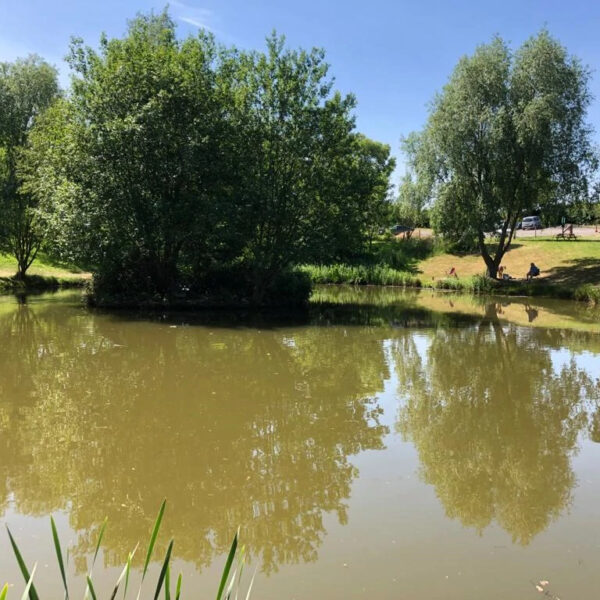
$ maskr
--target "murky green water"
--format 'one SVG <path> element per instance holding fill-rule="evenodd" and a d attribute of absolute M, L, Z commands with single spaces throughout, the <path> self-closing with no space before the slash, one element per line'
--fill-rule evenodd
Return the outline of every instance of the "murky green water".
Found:
<path fill-rule="evenodd" d="M 564 600 L 596 598 L 600 587 L 600 333 L 598 314 L 581 305 L 551 301 L 526 302 L 368 289 L 323 288 L 306 315 L 265 317 L 226 314 L 147 317 L 86 311 L 73 293 L 31 298 L 24 305 L 11 298 L 0 298 L 0 514 L 18 540 L 28 563 L 38 562 L 37 585 L 44 598 L 61 597 L 61 583 L 53 553 L 48 515 L 54 514 L 64 545 L 69 547 L 74 596 L 83 597 L 83 580 L 102 519 L 109 517 L 104 550 L 95 569 L 96 589 L 104 596 L 108 594 L 130 549 L 146 540 L 162 498 L 169 500 L 160 545 L 174 537 L 175 570 L 184 572 L 184 590 L 198 598 L 214 598 L 225 553 L 238 524 L 252 564 L 258 567 L 254 597 L 264 599 L 362 598 L 461 599 L 540 597 L 533 584 L 548 579 L 547 592 Z M 23 586 L 5 534 L 0 532 L 0 580 L 16 584 L 9 597 L 20 597 Z"/>

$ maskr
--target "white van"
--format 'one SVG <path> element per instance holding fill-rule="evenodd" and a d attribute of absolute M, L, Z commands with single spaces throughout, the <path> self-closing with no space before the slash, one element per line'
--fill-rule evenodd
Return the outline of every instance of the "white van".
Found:
<path fill-rule="evenodd" d="M 542 228 L 541 220 L 539 216 L 528 216 L 522 219 L 521 228 L 524 230 L 528 229 L 532 229 L 537 230 Z"/>

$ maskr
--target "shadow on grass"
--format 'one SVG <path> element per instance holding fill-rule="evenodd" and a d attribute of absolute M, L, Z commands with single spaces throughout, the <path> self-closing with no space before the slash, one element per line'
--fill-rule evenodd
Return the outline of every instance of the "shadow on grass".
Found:
<path fill-rule="evenodd" d="M 449 248 L 446 252 L 449 255 L 462 258 L 467 257 L 481 257 L 480 249 L 466 250 L 462 250 Z M 497 250 L 497 244 L 488 241 L 487 245 L 488 251 L 493 255 Z M 521 247 L 525 244 L 517 243 L 511 243 L 508 252 Z"/>
<path fill-rule="evenodd" d="M 42 251 L 40 251 L 36 257 L 36 261 L 45 265 L 59 269 L 61 269 L 75 273 L 84 273 L 86 269 L 74 264 L 67 261 L 63 261 L 53 257 L 49 255 Z"/>
<path fill-rule="evenodd" d="M 549 283 L 572 286 L 576 286 L 582 284 L 591 284 L 600 285 L 600 259 L 588 258 L 575 258 L 568 261 L 566 265 L 562 265 L 554 267 L 548 270 L 544 280 Z"/>

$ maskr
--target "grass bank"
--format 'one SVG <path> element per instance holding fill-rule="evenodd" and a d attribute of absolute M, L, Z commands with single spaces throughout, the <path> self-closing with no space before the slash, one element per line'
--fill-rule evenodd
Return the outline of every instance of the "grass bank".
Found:
<path fill-rule="evenodd" d="M 77 287 L 83 287 L 90 278 L 90 274 L 80 270 L 74 266 L 57 263 L 45 255 L 39 254 L 27 273 L 24 279 L 15 278 L 17 267 L 16 261 L 13 257 L 0 253 L 0 294 L 9 294 L 48 291 Z"/>
<path fill-rule="evenodd" d="M 572 241 L 558 241 L 552 237 L 522 238 L 516 240 L 502 262 L 506 271 L 513 279 L 506 281 L 492 280 L 484 276 L 485 266 L 479 253 L 462 253 L 447 251 L 441 245 L 430 238 L 406 241 L 382 240 L 375 246 L 371 255 L 359 258 L 355 264 L 304 265 L 300 268 L 309 276 L 313 284 L 341 284 L 393 286 L 450 290 L 474 294 L 493 294 L 513 296 L 547 297 L 583 301 L 593 304 L 600 304 L 600 234 L 595 236 L 592 229 L 590 236 Z M 532 261 L 541 268 L 541 276 L 528 283 L 524 278 Z M 454 267 L 459 276 L 450 278 L 446 274 Z"/>

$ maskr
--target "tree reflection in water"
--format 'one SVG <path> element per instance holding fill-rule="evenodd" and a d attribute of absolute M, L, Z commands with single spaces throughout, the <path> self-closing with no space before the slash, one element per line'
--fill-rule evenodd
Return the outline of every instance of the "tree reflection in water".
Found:
<path fill-rule="evenodd" d="M 107 564 L 119 564 L 138 541 L 146 539 L 161 499 L 169 498 L 163 537 L 176 537 L 176 557 L 204 566 L 228 549 L 232 533 L 240 524 L 249 554 L 260 561 L 266 573 L 281 565 L 315 560 L 325 532 L 324 513 L 334 513 L 342 524 L 348 520 L 347 503 L 357 470 L 349 458 L 365 449 L 381 449 L 388 429 L 380 423 L 381 409 L 375 398 L 390 376 L 388 358 L 394 364 L 405 401 L 396 426 L 418 449 L 423 479 L 434 487 L 448 515 L 481 531 L 495 519 L 518 542 L 525 545 L 570 505 L 575 479 L 570 463 L 580 434 L 587 430 L 592 439 L 599 439 L 599 385 L 572 361 L 557 373 L 552 362 L 552 349 L 586 349 L 595 343 L 586 332 L 518 327 L 498 320 L 499 304 L 488 305 L 482 317 L 455 316 L 427 310 L 407 296 L 401 304 L 353 305 L 340 309 L 324 303 L 309 318 L 319 326 L 215 323 L 184 327 L 166 323 L 113 317 L 62 304 L 0 305 L 0 511 L 5 512 L 10 498 L 20 513 L 39 516 L 65 509 L 78 536 L 71 553 L 82 571 L 105 514 L 111 523 L 105 538 Z M 417 350 L 417 333 L 425 333 L 431 342 L 425 357 Z"/>
<path fill-rule="evenodd" d="M 397 428 L 418 450 L 423 481 L 434 486 L 447 515 L 481 531 L 495 519 L 512 537 L 513 541 L 525 545 L 541 532 L 570 505 L 575 479 L 569 460 L 577 451 L 577 440 L 598 404 L 599 388 L 589 375 L 572 361 L 558 372 L 553 369 L 551 347 L 565 347 L 569 332 L 522 328 L 498 322 L 498 305 L 490 304 L 478 324 L 466 328 L 449 327 L 435 331 L 425 357 L 418 352 L 413 336 L 408 335 L 396 342 L 397 368 L 401 392 L 408 401 L 400 410 Z M 574 337 L 583 335 L 572 331 Z"/>
<path fill-rule="evenodd" d="M 10 495 L 20 513 L 39 515 L 67 509 L 72 527 L 81 533 L 72 552 L 81 570 L 85 568 L 85 554 L 92 550 L 100 522 L 106 514 L 111 525 L 105 538 L 108 564 L 120 563 L 137 542 L 146 538 L 160 501 L 167 496 L 170 507 L 164 525 L 165 537 L 176 537 L 176 556 L 203 565 L 227 550 L 237 525 L 242 525 L 244 542 L 251 556 L 260 557 L 263 570 L 270 573 L 282 564 L 315 560 L 324 534 L 323 513 L 334 512 L 343 524 L 347 519 L 347 499 L 357 471 L 348 458 L 364 449 L 381 449 L 387 429 L 379 423 L 381 409 L 373 398 L 389 375 L 381 343 L 372 344 L 366 353 L 360 331 L 348 338 L 341 328 L 241 328 L 171 327 L 167 324 L 122 320 L 52 305 L 41 308 L 24 305 L 0 312 L 0 361 L 3 367 L 0 396 L 0 506 L 5 509 Z"/>

